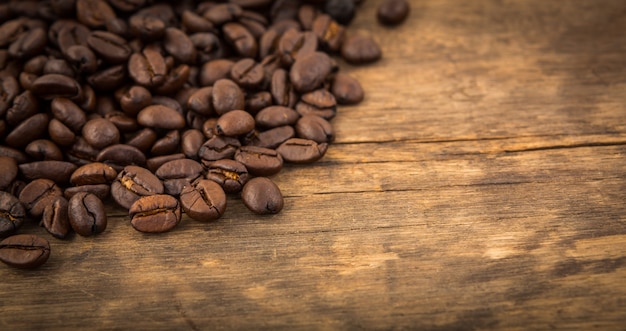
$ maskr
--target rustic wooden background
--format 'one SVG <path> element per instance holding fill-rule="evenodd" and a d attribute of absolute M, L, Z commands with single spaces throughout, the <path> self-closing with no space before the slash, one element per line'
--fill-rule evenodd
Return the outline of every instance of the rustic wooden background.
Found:
<path fill-rule="evenodd" d="M 377 26 L 374 13 L 379 1 L 366 0 L 350 29 L 370 32 L 381 44 L 385 57 L 376 64 L 358 68 L 344 65 L 344 70 L 360 79 L 368 95 L 359 106 L 341 108 L 334 121 L 338 140 L 319 163 L 311 166 L 290 166 L 275 178 L 287 199 L 281 214 L 262 218 L 249 213 L 238 198 L 229 199 L 227 213 L 218 223 L 202 224 L 185 218 L 179 227 L 166 235 L 146 235 L 133 231 L 123 210 L 113 206 L 107 232 L 93 238 L 72 237 L 68 242 L 50 238 L 53 250 L 49 263 L 31 272 L 0 267 L 0 330 L 31 329 L 154 329 L 169 330 L 268 329 L 482 330 L 575 329 L 626 330 L 626 2 L 609 0 L 546 1 L 542 0 L 411 0 L 412 12 L 406 24 L 394 29 Z M 44 230 L 30 224 L 30 231 L 46 235 Z"/>

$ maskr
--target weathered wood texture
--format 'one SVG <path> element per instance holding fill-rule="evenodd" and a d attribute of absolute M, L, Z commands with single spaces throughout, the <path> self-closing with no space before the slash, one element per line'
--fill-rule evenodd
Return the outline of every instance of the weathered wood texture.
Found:
<path fill-rule="evenodd" d="M 185 219 L 179 227 L 166 235 L 144 235 L 132 230 L 123 211 L 112 205 L 108 231 L 94 238 L 73 237 L 69 242 L 52 239 L 53 256 L 41 270 L 24 272 L 0 267 L 0 329 L 151 329 L 174 330 L 245 329 L 318 329 L 521 330 L 536 329 L 625 330 L 626 319 L 626 2 L 613 0 L 563 1 L 526 0 L 504 1 L 413 0 L 410 19 L 400 28 L 382 28 L 375 23 L 376 0 L 364 1 L 351 30 L 370 31 L 384 49 L 384 58 L 376 64 L 358 68 L 342 66 L 361 81 L 368 95 L 361 105 L 342 108 L 334 121 L 338 140 L 320 162 L 311 166 L 290 166 L 275 178 L 287 199 L 281 214 L 262 218 L 251 214 L 236 197 L 229 200 L 228 212 L 218 223 L 204 224 Z M 42 229 L 31 225 L 32 231 L 45 235 Z"/>

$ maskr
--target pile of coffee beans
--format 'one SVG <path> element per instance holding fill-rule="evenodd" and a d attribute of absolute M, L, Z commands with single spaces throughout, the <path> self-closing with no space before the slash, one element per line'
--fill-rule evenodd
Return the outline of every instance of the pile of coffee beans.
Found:
<path fill-rule="evenodd" d="M 358 104 L 365 96 L 358 81 L 338 71 L 337 55 L 354 64 L 371 63 L 381 58 L 381 49 L 371 37 L 346 31 L 360 0 L 240 0 L 218 1 L 88 0 L 51 0 L 47 1 L 16 1 L 0 4 L 0 216 L 0 254 L 0 261 L 12 266 L 30 268 L 44 264 L 50 253 L 48 240 L 30 234 L 15 234 L 26 220 L 38 221 L 54 238 L 65 239 L 72 231 L 82 236 L 96 235 L 106 230 L 107 216 L 103 201 L 110 199 L 129 211 L 130 225 L 139 232 L 156 233 L 169 231 L 179 224 L 182 214 L 201 222 L 216 220 L 225 213 L 227 194 L 239 194 L 244 205 L 256 214 L 276 214 L 284 207 L 280 188 L 268 178 L 279 174 L 284 163 L 307 164 L 321 159 L 335 136 L 330 120 L 337 114 L 337 105 Z M 380 22 L 396 24 L 405 19 L 408 9 L 395 0 L 382 3 L 378 15 Z"/>

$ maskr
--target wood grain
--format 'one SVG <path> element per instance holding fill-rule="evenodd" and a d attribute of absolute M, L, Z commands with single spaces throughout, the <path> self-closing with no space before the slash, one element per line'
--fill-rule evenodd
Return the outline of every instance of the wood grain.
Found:
<path fill-rule="evenodd" d="M 103 234 L 90 239 L 74 236 L 67 242 L 50 238 L 53 251 L 50 261 L 39 270 L 23 271 L 0 267 L 0 330 L 66 329 L 139 330 L 303 329 L 432 330 L 537 329 L 624 330 L 626 321 L 626 183 L 626 2 L 606 0 L 541 1 L 537 0 L 411 0 L 412 14 L 404 25 L 396 28 L 379 27 L 374 19 L 378 1 L 364 1 L 350 30 L 371 33 L 385 51 L 382 61 L 358 68 L 342 63 L 342 69 L 360 80 L 367 94 L 363 104 L 341 108 L 333 121 L 338 137 L 323 159 L 312 166 L 288 166 L 275 179 L 286 197 L 285 208 L 278 216 L 253 216 L 236 196 L 229 198 L 227 212 L 218 222 L 204 224 L 185 218 L 179 227 L 163 236 L 144 235 L 133 230 L 123 209 L 111 204 L 109 226 Z M 25 230 L 47 236 L 42 229 L 30 223 Z"/>

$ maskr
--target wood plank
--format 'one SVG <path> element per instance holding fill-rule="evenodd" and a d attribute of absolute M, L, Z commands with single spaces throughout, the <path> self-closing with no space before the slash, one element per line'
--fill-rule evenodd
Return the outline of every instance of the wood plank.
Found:
<path fill-rule="evenodd" d="M 548 2 L 538 0 L 474 1 L 441 0 L 410 0 L 414 11 L 405 25 L 391 29 L 375 24 L 376 1 L 365 1 L 351 28 L 370 31 L 386 52 L 381 62 L 358 68 L 341 63 L 343 70 L 360 79 L 368 95 L 361 105 L 341 108 L 334 122 L 338 138 L 321 161 L 309 166 L 290 165 L 274 178 L 286 197 L 283 213 L 269 216 L 253 216 L 236 196 L 229 198 L 226 215 L 217 222 L 199 223 L 185 217 L 179 227 L 166 235 L 145 235 L 132 230 L 125 210 L 108 203 L 109 225 L 103 234 L 90 238 L 74 236 L 64 241 L 51 238 L 52 256 L 41 269 L 29 271 L 0 268 L 0 330 L 132 329 L 169 330 L 263 329 L 268 330 L 386 329 L 397 330 L 475 330 L 582 329 L 623 330 L 626 323 L 626 157 L 626 44 L 622 43 L 626 24 L 626 3 L 608 0 L 580 0 Z M 44 230 L 30 221 L 24 231 L 48 237 Z"/>

